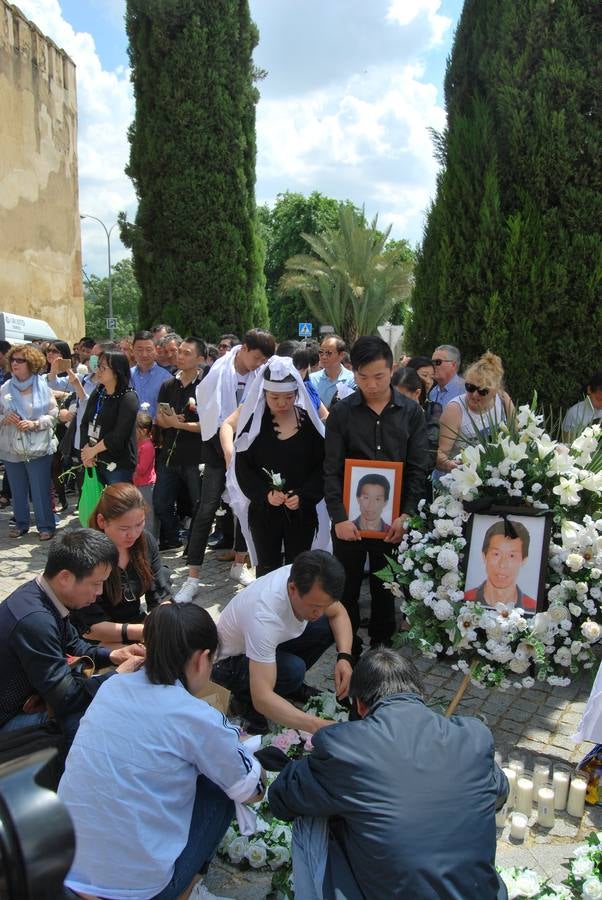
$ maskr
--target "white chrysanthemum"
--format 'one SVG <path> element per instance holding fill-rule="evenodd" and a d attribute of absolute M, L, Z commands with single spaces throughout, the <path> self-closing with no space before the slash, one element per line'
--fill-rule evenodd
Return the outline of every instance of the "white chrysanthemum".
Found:
<path fill-rule="evenodd" d="M 433 612 L 436 618 L 441 621 L 447 621 L 453 614 L 453 608 L 449 602 L 444 599 L 439 599 L 433 606 Z"/>
<path fill-rule="evenodd" d="M 432 582 L 426 582 L 420 579 L 414 579 L 409 585 L 409 592 L 413 599 L 418 600 L 424 600 L 431 590 L 433 586 Z"/>
<path fill-rule="evenodd" d="M 437 555 L 437 563 L 442 569 L 451 570 L 457 569 L 459 561 L 458 554 L 452 548 L 442 548 Z"/>

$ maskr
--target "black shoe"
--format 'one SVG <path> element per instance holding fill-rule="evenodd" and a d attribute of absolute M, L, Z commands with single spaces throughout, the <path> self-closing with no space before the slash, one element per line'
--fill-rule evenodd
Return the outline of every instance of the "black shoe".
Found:
<path fill-rule="evenodd" d="M 177 542 L 173 542 L 161 541 L 159 545 L 159 551 L 165 551 L 182 548 L 182 542 L 178 540 Z"/>
<path fill-rule="evenodd" d="M 214 542 L 208 542 L 209 549 L 214 550 L 231 549 L 233 545 L 233 541 L 222 536 Z"/>
<path fill-rule="evenodd" d="M 286 699 L 290 701 L 305 704 L 313 698 L 320 695 L 322 691 L 307 684 L 303 683 L 293 692 L 287 695 Z"/>
<path fill-rule="evenodd" d="M 214 544 L 218 543 L 223 540 L 223 533 L 219 530 L 214 530 L 207 540 L 207 546 L 213 548 Z"/>

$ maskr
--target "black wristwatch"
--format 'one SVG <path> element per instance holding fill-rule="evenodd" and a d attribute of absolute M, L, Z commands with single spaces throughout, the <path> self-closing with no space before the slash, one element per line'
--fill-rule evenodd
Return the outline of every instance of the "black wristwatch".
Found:
<path fill-rule="evenodd" d="M 337 652 L 337 662 L 342 660 L 347 662 L 353 667 L 355 662 L 354 658 L 350 653 L 342 652 Z"/>

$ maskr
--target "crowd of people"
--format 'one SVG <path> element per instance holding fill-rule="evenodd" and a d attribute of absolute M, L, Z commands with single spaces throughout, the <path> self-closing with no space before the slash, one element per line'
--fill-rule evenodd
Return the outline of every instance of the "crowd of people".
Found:
<path fill-rule="evenodd" d="M 336 334 L 319 343 L 275 340 L 267 330 L 223 335 L 214 348 L 195 335 L 182 339 L 165 323 L 115 343 L 84 338 L 72 349 L 59 339 L 45 346 L 0 344 L 0 455 L 6 475 L 2 498 L 13 510 L 12 538 L 22 538 L 30 529 L 30 499 L 40 540 L 51 540 L 44 572 L 0 602 L 0 734 L 56 724 L 67 758 L 58 793 L 71 813 L 77 838 L 76 857 L 66 883 L 75 894 L 113 900 L 212 896 L 201 878 L 240 803 L 255 803 L 265 791 L 265 774 L 228 719 L 199 699 L 210 679 L 232 692 L 231 709 L 248 734 L 266 734 L 271 721 L 312 735 L 312 756 L 287 765 L 269 790 L 270 807 L 279 818 L 296 820 L 292 859 L 299 898 L 344 897 L 491 898 L 505 896 L 495 870 L 495 811 L 508 793 L 506 778 L 494 762 L 492 734 L 477 720 L 442 719 L 423 702 L 419 675 L 409 662 L 389 647 L 400 626 L 393 598 L 377 574 L 402 538 L 407 519 L 458 463 L 458 452 L 514 413 L 500 358 L 489 351 L 463 369 L 459 349 L 443 344 L 428 357 L 404 357 L 395 366 L 391 349 L 379 336 L 360 337 L 349 350 Z M 305 682 L 306 673 L 334 643 L 334 692 L 350 709 L 349 722 L 336 724 L 301 710 L 316 691 Z M 215 623 L 203 608 L 203 562 L 208 546 L 221 552 L 239 589 Z M 94 469 L 104 489 L 86 528 L 57 528 L 57 520 L 68 504 L 65 481 L 77 492 L 87 469 Z M 387 478 L 366 473 L 353 489 L 359 515 L 352 513 L 344 479 L 347 460 L 403 464 L 403 480 L 395 507 Z M 585 399 L 568 411 L 563 426 L 567 435 L 602 415 L 602 372 L 589 379 Z M 162 553 L 184 549 L 189 575 L 176 593 Z M 371 599 L 369 618 L 362 622 L 359 601 L 362 579 L 368 574 Z M 450 823 L 436 836 L 428 824 L 436 817 Z M 370 647 L 365 649 L 359 629 L 366 625 Z"/>

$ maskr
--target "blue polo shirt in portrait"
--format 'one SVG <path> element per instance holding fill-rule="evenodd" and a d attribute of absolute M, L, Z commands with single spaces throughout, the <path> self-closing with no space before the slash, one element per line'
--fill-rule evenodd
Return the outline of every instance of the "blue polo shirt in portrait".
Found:
<path fill-rule="evenodd" d="M 335 379 L 330 379 L 325 369 L 310 374 L 310 381 L 317 391 L 321 401 L 328 408 L 329 408 L 336 393 L 339 383 L 347 384 L 349 388 L 354 389 L 356 387 L 354 379 L 353 372 L 341 365 L 339 373 Z"/>
<path fill-rule="evenodd" d="M 154 362 L 150 369 L 146 372 L 140 372 L 138 365 L 131 368 L 131 385 L 137 393 L 141 407 L 144 402 L 149 404 L 148 414 L 154 419 L 156 414 L 158 394 L 161 386 L 165 381 L 173 377 L 169 371 Z"/>

